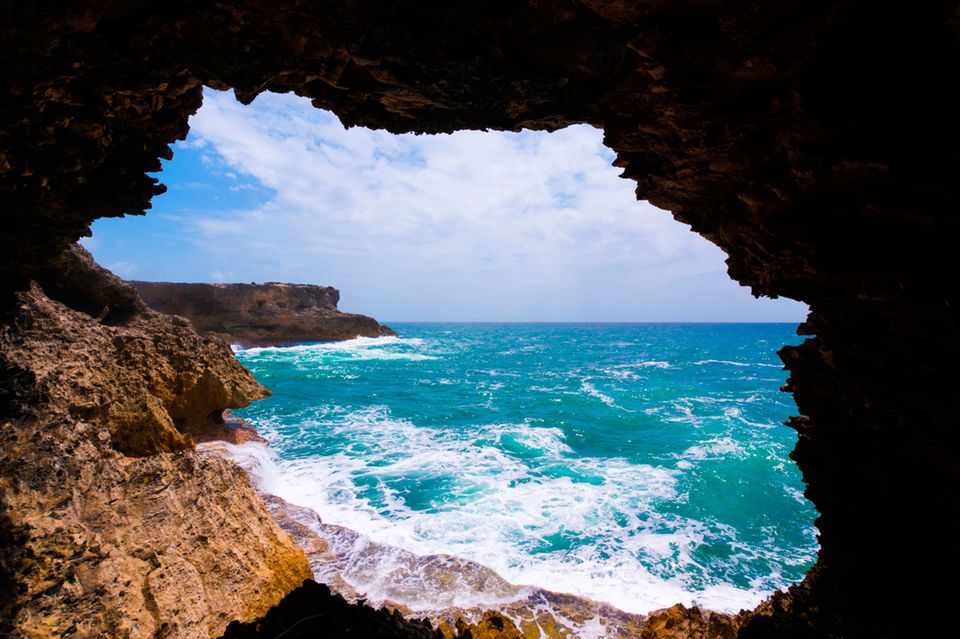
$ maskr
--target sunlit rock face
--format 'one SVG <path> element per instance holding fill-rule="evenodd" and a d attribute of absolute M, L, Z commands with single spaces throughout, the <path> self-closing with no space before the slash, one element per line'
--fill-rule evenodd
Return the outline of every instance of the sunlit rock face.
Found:
<path fill-rule="evenodd" d="M 150 282 L 131 282 L 149 307 L 161 312 L 187 317 L 197 330 L 216 333 L 230 343 L 246 347 L 288 345 L 305 342 L 345 340 L 357 337 L 376 337 L 396 334 L 369 316 L 338 311 L 339 292 L 336 288 L 311 285 L 278 283 L 256 284 L 217 284 Z"/>
<path fill-rule="evenodd" d="M 0 44 L 6 64 L 0 131 L 2 305 L 8 316 L 17 307 L 14 297 L 97 217 L 143 212 L 161 188 L 146 176 L 187 132 L 187 119 L 200 105 L 202 85 L 232 89 L 247 103 L 263 90 L 298 92 L 350 124 L 429 133 L 464 128 L 553 129 L 579 121 L 601 126 L 625 176 L 637 182 L 637 192 L 727 251 L 730 276 L 760 294 L 789 296 L 809 303 L 812 311 L 803 331 L 817 336 L 783 352 L 799 409 L 796 459 L 809 485 L 807 496 L 818 506 L 822 549 L 818 565 L 801 587 L 771 603 L 739 629 L 741 636 L 895 636 L 933 622 L 919 610 L 947 602 L 948 594 L 931 586 L 959 569 L 960 443 L 953 424 L 960 399 L 951 365 L 960 354 L 956 249 L 960 139 L 960 71 L 957 3 L 675 0 L 670 2 L 547 1 L 526 3 L 307 2 L 251 0 L 246 2 L 109 4 L 4 2 Z M 5 375 L 19 385 L 19 372 L 5 369 Z"/>
<path fill-rule="evenodd" d="M 244 406 L 267 394 L 219 338 L 195 334 L 185 320 L 148 310 L 128 285 L 98 266 L 86 252 L 76 247 L 61 259 L 62 271 L 45 276 L 17 296 L 12 322 L 0 329 L 0 366 L 5 378 L 0 401 L 0 561 L 2 584 L 0 603 L 0 635 L 22 637 L 200 637 L 219 636 L 230 621 L 256 619 L 312 574 L 304 554 L 273 521 L 242 469 L 222 459 L 194 453 L 192 434 L 218 428 L 223 408 Z M 71 292 L 61 301 L 51 296 L 60 291 Z"/>

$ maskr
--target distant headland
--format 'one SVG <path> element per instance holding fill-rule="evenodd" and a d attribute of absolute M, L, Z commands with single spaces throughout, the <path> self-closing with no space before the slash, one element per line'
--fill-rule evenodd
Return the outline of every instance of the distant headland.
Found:
<path fill-rule="evenodd" d="M 340 295 L 338 289 L 314 285 L 281 283 L 246 284 L 179 283 L 132 281 L 133 285 L 147 305 L 160 312 L 182 316 L 190 320 L 198 331 L 214 332 L 233 344 L 245 346 L 279 346 L 305 342 L 334 341 L 363 337 L 391 336 L 397 333 L 369 316 L 339 311 L 337 307 Z"/>

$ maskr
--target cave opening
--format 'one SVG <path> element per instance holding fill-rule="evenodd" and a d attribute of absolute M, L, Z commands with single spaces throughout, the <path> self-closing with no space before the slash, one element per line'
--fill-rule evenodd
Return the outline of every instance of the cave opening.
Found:
<path fill-rule="evenodd" d="M 819 511 L 820 556 L 802 584 L 714 634 L 726 637 L 891 637 L 942 633 L 954 591 L 936 586 L 958 569 L 957 386 L 950 367 L 957 359 L 956 190 L 960 52 L 955 4 L 910 2 L 662 3 L 581 2 L 463 3 L 440 10 L 430 3 L 251 2 L 195 4 L 62 3 L 54 12 L 30 3 L 7 3 L 0 46 L 9 61 L 0 139 L 0 191 L 4 200 L 0 281 L 3 393 L 3 572 L 14 571 L 16 584 L 3 599 L 4 631 L 46 638 L 89 627 L 93 635 L 157 630 L 217 636 L 232 619 L 254 620 L 287 593 L 307 569 L 244 479 L 224 464 L 195 454 L 163 418 L 168 405 L 200 373 L 183 351 L 202 352 L 223 377 L 225 395 L 183 405 L 194 418 L 218 407 L 239 405 L 262 392 L 225 352 L 179 325 L 142 311 L 111 316 L 61 287 L 58 294 L 81 311 L 42 296 L 30 282 L 55 278 L 93 219 L 142 212 L 159 191 L 151 177 L 202 101 L 202 84 L 233 89 L 245 104 L 266 90 L 298 92 L 349 123 L 400 132 L 438 133 L 485 127 L 552 130 L 582 122 L 604 126 L 605 140 L 638 193 L 728 252 L 730 277 L 759 294 L 788 296 L 811 304 L 801 334 L 817 336 L 781 350 L 797 405 L 795 458 Z M 178 480 L 166 494 L 192 500 L 196 509 L 164 504 L 147 523 L 138 507 L 154 496 L 149 479 L 171 477 L 168 455 L 173 444 L 180 446 Z M 173 437 L 145 443 L 155 454 L 119 459 L 109 430 L 133 425 Z M 650 620 L 650 633 L 713 622 L 681 610 Z M 209 541 L 244 547 L 235 534 L 258 530 L 246 553 L 223 552 L 209 562 Z M 212 597 L 197 602 L 166 586 L 183 578 Z M 169 522 L 201 524 L 193 538 L 160 536 Z M 100 544 L 105 529 L 118 545 Z"/>
<path fill-rule="evenodd" d="M 726 275 L 721 250 L 683 228 L 667 213 L 635 199 L 630 181 L 619 179 L 599 130 L 580 125 L 552 133 L 536 132 L 403 136 L 363 129 L 345 130 L 333 116 L 292 95 L 263 94 L 247 107 L 228 94 L 208 90 L 188 136 L 158 176 L 169 188 L 146 217 L 99 220 L 86 246 L 109 268 L 128 279 L 230 282 L 292 281 L 341 287 L 348 309 L 372 313 L 400 331 L 400 338 L 311 347 L 246 349 L 237 355 L 275 395 L 242 412 L 274 443 L 272 456 L 253 446 L 226 451 L 250 470 L 263 490 L 322 513 L 325 537 L 336 547 L 361 546 L 369 558 L 362 569 L 316 561 L 314 572 L 339 580 L 372 601 L 397 601 L 413 611 L 465 607 L 464 600 L 492 606 L 517 596 L 506 581 L 579 594 L 639 614 L 680 602 L 733 612 L 754 606 L 772 591 L 800 581 L 817 556 L 813 512 L 790 454 L 797 436 L 780 424 L 796 409 L 778 387 L 785 381 L 774 351 L 789 340 L 806 307 L 783 300 L 755 300 Z M 487 338 L 477 328 L 505 320 L 529 327 L 508 337 L 522 341 L 484 350 L 467 344 Z M 524 368 L 524 352 L 571 362 L 536 374 Z M 470 574 L 458 590 L 440 593 L 439 580 Z M 436 390 L 458 384 L 472 397 L 449 399 Z M 537 396 L 530 413 L 502 396 Z M 428 558 L 440 552 L 459 559 L 440 570 Z M 475 364 L 468 357 L 500 358 Z M 750 320 L 781 323 L 765 328 Z"/>

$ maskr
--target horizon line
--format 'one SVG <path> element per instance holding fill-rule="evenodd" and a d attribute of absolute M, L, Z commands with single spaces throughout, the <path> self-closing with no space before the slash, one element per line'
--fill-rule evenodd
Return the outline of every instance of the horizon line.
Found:
<path fill-rule="evenodd" d="M 382 320 L 376 320 L 382 325 L 415 323 L 420 324 L 612 324 L 656 324 L 660 325 L 667 324 L 675 325 L 692 324 L 791 324 L 800 325 L 804 320 L 795 321 L 787 320 L 650 320 Z"/>

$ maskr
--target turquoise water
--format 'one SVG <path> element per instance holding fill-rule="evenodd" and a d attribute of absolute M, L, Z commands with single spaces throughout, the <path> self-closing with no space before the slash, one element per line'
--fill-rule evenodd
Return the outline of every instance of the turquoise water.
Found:
<path fill-rule="evenodd" d="M 242 350 L 237 355 L 275 395 L 237 413 L 255 423 L 271 442 L 273 461 L 265 488 L 320 513 L 325 522 L 347 526 L 376 541 L 422 554 L 447 553 L 479 562 L 512 581 L 587 596 L 637 613 L 683 601 L 731 611 L 755 604 L 772 591 L 800 580 L 815 558 L 814 507 L 803 498 L 800 473 L 788 457 L 797 436 L 781 423 L 796 410 L 790 395 L 777 391 L 787 377 L 774 351 L 797 340 L 793 325 L 753 324 L 397 324 L 401 338 L 356 339 L 348 342 Z"/>

